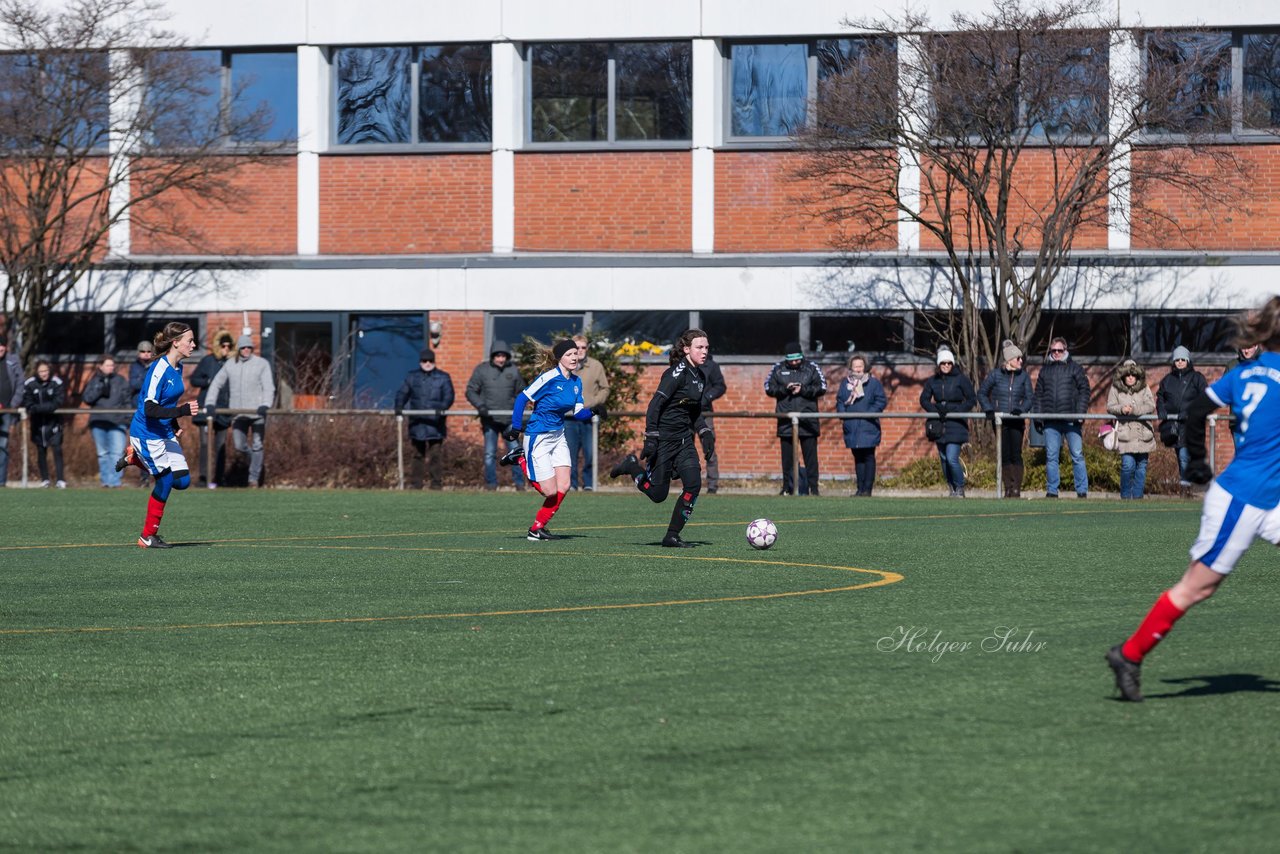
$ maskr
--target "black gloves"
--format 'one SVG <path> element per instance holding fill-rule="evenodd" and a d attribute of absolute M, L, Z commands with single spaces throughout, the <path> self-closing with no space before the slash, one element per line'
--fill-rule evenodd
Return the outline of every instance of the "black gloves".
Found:
<path fill-rule="evenodd" d="M 935 410 L 937 414 L 941 417 L 945 417 L 948 411 L 948 405 L 942 402 L 937 402 L 935 405 Z"/>
<path fill-rule="evenodd" d="M 398 417 L 403 415 L 403 407 L 396 406 L 394 410 L 394 414 Z"/>
<path fill-rule="evenodd" d="M 506 441 L 515 441 L 519 438 L 521 431 L 513 426 L 509 426 L 506 430 L 503 431 L 502 436 Z"/>
<path fill-rule="evenodd" d="M 1022 410 L 1016 407 L 1012 409 L 1010 414 L 1014 416 L 1019 416 L 1022 414 Z"/>
<path fill-rule="evenodd" d="M 1037 419 L 1033 419 L 1032 424 L 1034 429 L 1039 432 L 1044 432 L 1044 424 L 1043 420 Z"/>
<path fill-rule="evenodd" d="M 646 436 L 640 456 L 641 459 L 649 459 L 656 456 L 658 449 L 658 440 L 656 436 Z"/>
<path fill-rule="evenodd" d="M 608 416 L 608 412 L 605 406 L 602 405 L 592 410 L 594 416 L 602 422 L 606 420 Z"/>
<path fill-rule="evenodd" d="M 1193 483 L 1200 484 L 1205 484 L 1213 480 L 1214 474 L 1212 470 L 1205 459 L 1193 459 L 1189 461 L 1186 470 L 1186 478 Z"/>
<path fill-rule="evenodd" d="M 257 408 L 257 416 L 260 418 L 265 418 L 270 407 L 266 405 L 262 405 Z"/>
<path fill-rule="evenodd" d="M 484 406 L 478 406 L 477 409 L 478 416 L 482 419 L 488 419 L 490 415 L 488 408 Z"/>
<path fill-rule="evenodd" d="M 995 410 L 985 410 L 984 413 L 986 419 L 990 422 L 994 423 L 995 414 Z"/>
<path fill-rule="evenodd" d="M 206 406 L 206 413 L 209 418 L 213 418 L 216 413 L 216 406 L 211 404 Z"/>
<path fill-rule="evenodd" d="M 704 456 L 708 460 L 715 456 L 715 435 L 713 431 L 708 430 L 701 433 L 700 436 L 703 446 Z"/>

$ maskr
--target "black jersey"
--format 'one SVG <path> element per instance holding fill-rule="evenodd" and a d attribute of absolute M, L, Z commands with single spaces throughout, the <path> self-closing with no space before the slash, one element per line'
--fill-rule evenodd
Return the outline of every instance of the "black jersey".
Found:
<path fill-rule="evenodd" d="M 684 358 L 664 372 L 647 410 L 646 421 L 646 435 L 656 435 L 661 439 L 684 439 L 692 436 L 694 424 L 701 413 L 706 381 L 702 371 Z"/>

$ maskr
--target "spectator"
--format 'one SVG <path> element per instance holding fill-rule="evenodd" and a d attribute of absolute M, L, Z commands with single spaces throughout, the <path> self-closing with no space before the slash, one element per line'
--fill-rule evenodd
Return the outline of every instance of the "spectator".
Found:
<path fill-rule="evenodd" d="M 143 340 L 138 343 L 136 359 L 129 367 L 129 384 L 132 397 L 131 402 L 132 408 L 137 406 L 146 375 L 154 360 L 154 347 L 151 341 Z M 151 475 L 148 469 L 144 466 L 139 468 L 140 486 L 146 487 L 150 484 Z"/>
<path fill-rule="evenodd" d="M 199 390 L 198 397 L 199 414 L 192 418 L 192 424 L 199 429 L 199 483 L 213 489 L 224 480 L 226 459 L 225 434 L 230 425 L 230 418 L 221 415 L 210 418 L 206 410 L 208 388 L 231 355 L 234 342 L 230 332 L 224 329 L 215 334 L 211 351 L 203 357 L 190 377 L 190 384 Z M 225 384 L 214 402 L 214 410 L 229 407 L 231 389 Z M 213 477 L 209 477 L 209 459 L 211 450 L 214 456 Z M 210 432 L 214 436 L 210 444 Z"/>
<path fill-rule="evenodd" d="M 1033 409 L 1036 413 L 1059 414 L 1085 413 L 1088 409 L 1090 396 L 1089 384 L 1082 367 L 1071 359 L 1065 339 L 1056 336 L 1051 342 L 1047 360 L 1042 367 L 1035 386 Z M 1036 425 L 1045 436 L 1047 498 L 1058 498 L 1060 483 L 1060 455 L 1065 437 L 1071 459 L 1075 489 L 1078 499 L 1088 498 L 1088 475 L 1083 453 L 1082 424 L 1080 420 L 1045 419 Z"/>
<path fill-rule="evenodd" d="M 249 488 L 260 487 L 264 462 L 265 424 L 268 411 L 274 401 L 276 389 L 270 364 L 260 356 L 255 355 L 252 336 L 244 334 L 237 341 L 237 355 L 225 362 L 205 391 L 206 413 L 210 418 L 216 418 L 217 404 L 224 387 L 228 388 L 228 409 L 254 411 L 253 415 L 240 414 L 233 416 L 231 425 L 233 444 L 238 454 L 248 453 L 250 458 L 248 480 Z M 212 405 L 207 404 L 210 398 L 216 402 Z"/>
<path fill-rule="evenodd" d="M 450 375 L 436 367 L 435 352 L 429 348 L 421 350 L 419 368 L 408 373 L 395 399 L 395 415 L 400 416 L 406 410 L 435 411 L 435 414 L 409 416 L 409 435 L 414 452 L 410 472 L 410 488 L 422 490 L 424 483 L 424 471 L 431 490 L 441 490 L 443 485 L 443 457 L 442 444 L 447 434 L 446 416 L 441 413 L 453 406 L 455 394 Z"/>
<path fill-rule="evenodd" d="M 510 349 L 505 341 L 496 339 L 491 346 L 489 360 L 476 366 L 465 389 L 467 401 L 478 411 L 483 434 L 484 444 L 483 473 L 485 490 L 492 491 L 497 489 L 497 442 L 510 423 L 510 415 L 495 418 L 490 411 L 509 411 L 513 409 L 516 396 L 523 387 L 523 381 L 518 369 L 512 361 Z M 519 467 L 512 467 L 513 484 L 518 491 L 525 490 L 525 480 Z M 518 447 L 518 442 L 503 440 L 507 453 Z"/>
<path fill-rule="evenodd" d="M 944 346 L 937 354 L 937 370 L 926 382 L 920 396 L 921 407 L 927 411 L 937 413 L 941 421 L 941 435 L 935 440 L 944 476 L 949 488 L 949 497 L 965 498 L 965 477 L 960 458 L 961 447 L 969 440 L 969 430 L 966 419 L 947 418 L 951 415 L 971 411 L 977 400 L 972 384 L 956 364 L 955 355 Z"/>
<path fill-rule="evenodd" d="M 1186 426 L 1185 417 L 1188 406 L 1207 388 L 1207 381 L 1203 374 L 1193 368 L 1190 351 L 1185 347 L 1177 346 L 1172 353 L 1172 370 L 1161 381 L 1155 396 L 1158 416 L 1162 421 L 1160 431 L 1162 440 L 1171 435 L 1176 436 L 1176 450 L 1179 468 L 1180 490 L 1184 496 L 1190 494 L 1191 484 L 1186 475 L 1190 456 L 1186 443 Z M 1164 421 L 1172 417 L 1177 417 L 1178 421 Z"/>
<path fill-rule="evenodd" d="M 9 353 L 7 336 L 0 335 L 0 487 L 6 486 L 9 457 L 8 446 L 10 431 L 18 417 L 15 412 L 22 404 L 24 393 L 24 375 L 17 353 Z"/>
<path fill-rule="evenodd" d="M 1024 369 L 1024 353 L 1010 340 L 1004 340 L 1001 349 L 1002 366 L 986 374 L 978 393 L 979 404 L 990 420 L 996 411 L 1015 416 L 1031 410 L 1034 393 L 1029 377 Z M 1024 419 L 1007 417 L 1001 419 L 1001 466 L 1003 493 L 1005 498 L 1019 498 L 1024 472 L 1022 446 L 1026 425 Z"/>
<path fill-rule="evenodd" d="M 1148 386 L 1144 369 L 1131 359 L 1127 359 L 1116 369 L 1114 379 L 1108 394 L 1107 412 L 1117 417 L 1116 436 L 1116 449 L 1121 455 L 1121 499 L 1141 499 L 1144 495 L 1146 474 L 1150 452 L 1156 448 L 1155 435 L 1151 422 L 1138 420 L 1141 416 L 1156 414 L 1157 408 L 1155 398 Z"/>
<path fill-rule="evenodd" d="M 595 450 L 593 440 L 593 421 L 570 420 L 565 422 L 565 436 L 570 456 L 570 489 L 577 490 L 580 484 L 585 491 L 593 491 L 593 469 Z M 606 371 L 599 361 L 588 356 L 589 339 L 580 334 L 573 337 L 579 356 L 579 365 L 575 373 L 581 380 L 584 406 L 594 412 L 605 406 L 609 395 L 610 385 Z M 580 449 L 583 461 L 581 480 L 578 473 L 578 461 Z"/>
<path fill-rule="evenodd" d="M 113 355 L 105 354 L 100 357 L 97 369 L 82 393 L 82 401 L 94 410 L 89 416 L 89 426 L 97 449 L 100 481 L 105 488 L 119 488 L 122 484 L 123 474 L 115 468 L 115 462 L 124 452 L 127 437 L 126 428 L 132 417 L 132 412 L 108 413 L 99 410 L 130 410 L 132 397 L 127 378 L 116 372 L 116 361 Z"/>
<path fill-rule="evenodd" d="M 695 425 L 695 432 L 701 443 L 706 466 L 707 478 L 707 492 L 714 495 L 718 490 L 718 458 L 716 454 L 716 438 L 713 413 L 713 401 L 725 395 L 726 387 L 723 373 L 709 353 L 701 368 L 706 382 L 702 412 Z"/>
<path fill-rule="evenodd" d="M 66 489 L 62 448 L 62 417 L 54 412 L 65 405 L 65 387 L 60 377 L 54 374 L 48 361 L 41 360 L 36 363 L 36 374 L 25 381 L 23 404 L 28 413 L 30 433 L 37 452 L 37 461 L 42 487 L 50 487 L 50 473 L 46 451 L 52 448 L 57 489 Z"/>
<path fill-rule="evenodd" d="M 844 442 L 851 451 L 855 463 L 856 497 L 871 497 L 876 478 L 876 449 L 881 441 L 880 420 L 875 418 L 855 418 L 842 421 Z M 855 353 L 848 361 L 849 373 L 836 391 L 836 412 L 883 412 L 887 405 L 887 397 L 881 382 L 869 374 L 866 357 Z"/>
<path fill-rule="evenodd" d="M 766 394 L 776 399 L 775 412 L 782 414 L 799 413 L 816 413 L 818 409 L 818 398 L 826 393 L 826 378 L 816 363 L 805 360 L 799 341 L 786 344 L 783 360 L 774 364 L 766 380 L 764 388 Z M 791 418 L 778 418 L 777 435 L 780 441 L 782 473 L 782 495 L 793 495 L 798 487 L 801 494 L 819 495 L 819 474 L 817 441 L 821 428 L 817 419 L 799 419 L 798 436 L 793 436 Z M 798 437 L 804 464 L 804 473 L 801 484 L 795 484 L 793 478 L 795 442 Z"/>
<path fill-rule="evenodd" d="M 1236 357 L 1229 362 L 1224 372 L 1228 373 L 1243 365 L 1249 365 L 1257 360 L 1261 351 L 1261 346 L 1256 344 L 1238 348 L 1236 353 Z M 1230 424 L 1233 443 L 1238 452 L 1243 435 L 1238 429 L 1241 419 L 1234 417 L 1236 413 L 1232 412 L 1233 418 Z"/>

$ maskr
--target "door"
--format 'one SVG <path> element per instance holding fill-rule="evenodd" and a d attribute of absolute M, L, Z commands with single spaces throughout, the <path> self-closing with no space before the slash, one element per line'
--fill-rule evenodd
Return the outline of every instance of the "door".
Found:
<path fill-rule="evenodd" d="M 424 348 L 426 339 L 427 315 L 420 314 L 353 314 L 351 321 L 353 348 L 354 405 L 358 408 L 390 409 L 393 405 L 395 393 L 400 387 L 406 374 L 418 366 L 419 353 Z"/>

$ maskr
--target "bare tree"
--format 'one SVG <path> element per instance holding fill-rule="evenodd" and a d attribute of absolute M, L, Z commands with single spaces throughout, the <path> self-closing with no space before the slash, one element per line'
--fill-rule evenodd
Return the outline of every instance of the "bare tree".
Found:
<path fill-rule="evenodd" d="M 980 362 L 993 366 L 1004 337 L 1026 346 L 1035 335 L 1052 288 L 1066 268 L 1079 263 L 1072 253 L 1079 243 L 1105 249 L 1109 228 L 1196 245 L 1176 210 L 1160 202 L 1171 194 L 1199 209 L 1209 205 L 1242 208 L 1250 166 L 1235 146 L 1209 144 L 1233 128 L 1229 96 L 1221 82 L 1231 60 L 1209 33 L 1141 31 L 1123 27 L 1092 0 L 1059 0 L 1043 5 L 997 0 L 991 11 L 978 16 L 955 13 L 946 27 L 934 27 L 924 15 L 869 22 L 845 22 L 865 36 L 825 42 L 813 121 L 799 137 L 808 154 L 796 175 L 810 188 L 800 200 L 808 211 L 840 226 L 844 250 L 855 253 L 897 247 L 901 230 L 919 230 L 921 248 L 942 253 L 949 292 L 898 290 L 922 319 L 939 338 L 959 347 L 966 369 L 976 375 Z"/>
<path fill-rule="evenodd" d="M 204 55 L 188 51 L 182 38 L 164 28 L 164 9 L 154 0 L 69 0 L 57 9 L 42 0 L 0 0 L 0 149 L 0 267 L 5 275 L 3 307 L 11 337 L 16 328 L 22 360 L 29 365 L 45 330 L 50 312 L 68 297 L 94 265 L 120 252 L 111 245 L 112 228 L 127 225 L 131 235 L 158 234 L 200 253 L 203 241 L 199 229 L 181 213 L 191 206 L 237 205 L 247 192 L 233 180 L 238 170 L 281 151 L 285 143 L 242 145 L 240 141 L 260 139 L 272 118 L 266 106 L 244 105 L 241 92 L 224 93 L 218 71 Z"/>

